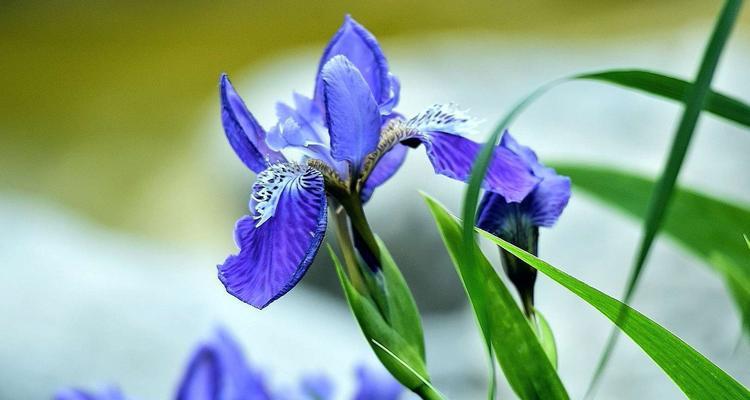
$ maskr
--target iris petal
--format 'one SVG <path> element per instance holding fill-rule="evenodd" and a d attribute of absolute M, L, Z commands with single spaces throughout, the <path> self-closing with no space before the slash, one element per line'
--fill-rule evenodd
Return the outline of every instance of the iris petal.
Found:
<path fill-rule="evenodd" d="M 497 232 L 508 218 L 510 213 L 520 213 L 519 217 L 526 218 L 535 226 L 551 227 L 556 222 L 567 204 L 571 194 L 571 183 L 568 177 L 558 175 L 554 169 L 545 166 L 539 162 L 536 154 L 528 147 L 521 145 L 506 131 L 497 149 L 506 149 L 519 156 L 524 163 L 533 171 L 534 175 L 541 180 L 534 190 L 518 204 L 510 204 L 492 193 L 486 193 L 480 204 L 477 226 L 490 232 Z"/>
<path fill-rule="evenodd" d="M 465 182 L 470 178 L 474 161 L 481 150 L 482 145 L 460 136 L 442 132 L 429 132 L 418 137 L 424 144 L 429 158 L 436 173 Z M 516 154 L 503 147 L 496 147 L 485 178 L 483 182 L 483 188 L 501 195 L 509 202 L 519 202 L 525 198 L 537 184 L 539 180 Z"/>
<path fill-rule="evenodd" d="M 325 375 L 309 375 L 303 377 L 300 383 L 302 393 L 304 398 L 312 400 L 329 400 L 333 399 L 335 390 L 333 382 Z"/>
<path fill-rule="evenodd" d="M 358 384 L 353 400 L 394 400 L 398 399 L 404 390 L 403 386 L 397 381 L 386 371 L 382 369 L 374 370 L 363 366 L 359 366 L 356 371 L 356 375 Z"/>
<path fill-rule="evenodd" d="M 356 67 L 344 56 L 336 56 L 329 61 L 323 69 L 322 74 L 324 85 L 325 106 L 331 142 L 331 153 L 334 159 L 349 161 L 357 172 L 365 157 L 376 149 L 380 136 L 381 118 L 377 103 L 373 97 L 369 87 Z"/>
<path fill-rule="evenodd" d="M 305 165 L 291 164 L 276 164 L 259 174 L 254 188 L 251 206 L 256 214 L 241 218 L 236 225 L 235 238 L 240 250 L 238 254 L 229 256 L 223 264 L 218 266 L 220 279 L 229 293 L 246 303 L 261 309 L 291 290 L 307 271 L 322 242 L 326 227 L 326 202 L 323 178 L 319 172 Z"/>
<path fill-rule="evenodd" d="M 371 90 L 378 104 L 382 104 L 392 98 L 394 89 L 397 97 L 398 87 L 393 88 L 389 76 L 388 63 L 375 37 L 361 25 L 348 15 L 347 15 L 343 24 L 328 44 L 320 61 L 315 88 L 314 101 L 319 107 L 323 108 L 324 100 L 322 73 L 324 66 L 335 56 L 342 55 L 349 59 L 361 73 Z"/>
<path fill-rule="evenodd" d="M 285 160 L 281 154 L 269 148 L 265 141 L 266 135 L 265 131 L 258 123 L 249 111 L 241 98 L 237 93 L 226 75 L 222 74 L 220 81 L 220 90 L 222 122 L 226 136 L 232 148 L 244 164 L 253 171 L 257 173 L 265 169 L 268 163 L 280 162 Z"/>
<path fill-rule="evenodd" d="M 125 397 L 119 389 L 115 387 L 107 387 L 98 392 L 94 392 L 77 389 L 65 389 L 57 392 L 54 396 L 54 400 L 125 400 Z"/>
<path fill-rule="evenodd" d="M 209 346 L 202 346 L 195 352 L 190 361 L 180 384 L 176 398 L 178 400 L 210 400 L 219 399 L 220 391 L 222 380 L 222 371 L 216 354 Z"/>
<path fill-rule="evenodd" d="M 176 400 L 215 400 L 232 399 L 255 400 L 271 400 L 271 395 L 261 374 L 248 365 L 238 344 L 224 330 L 218 330 L 212 340 L 202 344 L 195 351 L 188 365 L 178 388 Z"/>
<path fill-rule="evenodd" d="M 547 168 L 550 172 L 547 174 L 536 188 L 522 204 L 523 208 L 529 215 L 534 225 L 548 227 L 552 226 L 557 220 L 568 203 L 571 193 L 571 182 L 569 177 L 557 175 L 552 168 Z"/>

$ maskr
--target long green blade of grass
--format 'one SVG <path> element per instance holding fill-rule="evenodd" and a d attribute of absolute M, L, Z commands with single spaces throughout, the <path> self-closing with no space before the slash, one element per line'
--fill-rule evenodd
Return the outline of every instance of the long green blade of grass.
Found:
<path fill-rule="evenodd" d="M 643 235 L 630 276 L 627 283 L 623 297 L 623 303 L 628 304 L 635 292 L 653 242 L 660 228 L 670 202 L 676 181 L 686 155 L 701 112 L 707 100 L 712 80 L 721 55 L 733 27 L 742 4 L 742 0 L 727 0 L 720 14 L 705 51 L 694 84 L 690 85 L 686 93 L 684 110 L 676 131 L 665 167 L 649 201 L 643 228 Z M 605 369 L 617 340 L 619 331 L 614 329 L 604 350 L 589 387 L 589 393 L 594 394 L 597 384 Z M 623 318 L 627 318 L 627 314 L 623 313 Z"/>
<path fill-rule="evenodd" d="M 581 80 L 592 80 L 611 83 L 616 85 L 641 91 L 646 93 L 681 102 L 686 99 L 691 86 L 690 82 L 674 77 L 665 75 L 651 71 L 631 69 L 625 70 L 610 70 L 577 75 L 572 79 Z M 739 100 L 709 89 L 703 106 L 703 110 L 746 127 L 750 127 L 750 106 Z"/>
<path fill-rule="evenodd" d="M 704 400 L 724 399 L 729 400 L 750 400 L 750 391 L 682 340 L 655 322 L 625 304 L 573 277 L 534 256 L 491 234 L 476 228 L 474 229 L 496 244 L 514 255 L 570 291 L 595 308 L 614 323 L 625 333 L 671 378 L 689 399 Z M 428 205 L 442 231 L 454 230 L 456 236 L 462 223 L 437 202 Z M 629 314 L 627 319 L 620 318 L 623 312 Z"/>
<path fill-rule="evenodd" d="M 487 333 L 494 353 L 511 387 L 521 399 L 568 399 L 569 397 L 551 361 L 533 328 L 522 312 L 512 295 L 475 242 L 471 248 L 473 262 L 469 263 L 461 241 L 461 228 L 454 218 L 445 212 L 443 206 L 430 196 L 423 195 L 437 226 L 476 315 L 482 331 Z M 547 339 L 552 340 L 550 334 Z"/>
<path fill-rule="evenodd" d="M 679 187 L 675 188 L 669 214 L 664 221 L 662 231 L 719 273 L 726 282 L 743 318 L 743 325 L 746 331 L 750 333 L 750 268 L 750 253 L 742 237 L 744 227 L 750 226 L 750 207 L 732 203 Z M 640 221 L 646 215 L 646 204 L 655 184 L 653 180 L 608 167 L 558 163 L 553 165 L 559 173 L 569 176 L 576 188 L 586 192 L 608 205 Z"/>
<path fill-rule="evenodd" d="M 716 399 L 750 399 L 750 391 L 682 340 L 658 324 L 627 305 L 571 276 L 530 254 L 486 232 L 480 232 L 499 246 L 510 252 L 531 266 L 566 288 L 591 305 L 616 324 L 619 329 L 630 337 L 677 385 L 689 399 L 711 400 Z M 627 314 L 627 318 L 621 318 L 623 313 Z"/>

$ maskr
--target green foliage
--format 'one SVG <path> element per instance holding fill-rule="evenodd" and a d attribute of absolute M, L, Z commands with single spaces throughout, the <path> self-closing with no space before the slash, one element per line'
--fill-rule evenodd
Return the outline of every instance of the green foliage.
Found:
<path fill-rule="evenodd" d="M 378 237 L 377 239 L 381 256 L 381 265 L 383 269 L 386 297 L 388 304 L 388 314 L 387 318 L 389 325 L 405 339 L 417 352 L 420 356 L 422 360 L 425 360 L 425 347 L 420 315 L 413 297 L 399 269 L 392 258 L 384 243 Z"/>
<path fill-rule="evenodd" d="M 546 319 L 538 309 L 535 309 L 536 324 L 534 327 L 539 341 L 553 366 L 557 369 L 558 365 L 558 359 L 557 348 L 551 327 Z"/>
<path fill-rule="evenodd" d="M 423 195 L 432 213 L 445 245 L 463 284 L 485 339 L 488 341 L 513 390 L 523 399 L 568 399 L 569 397 L 553 366 L 538 339 L 531 325 L 521 311 L 510 292 L 474 242 L 472 248 L 473 257 L 469 257 L 462 246 L 461 226 L 436 200 L 427 195 Z"/>
<path fill-rule="evenodd" d="M 679 338 L 667 330 L 634 309 L 556 268 L 532 255 L 489 233 L 476 229 L 494 243 L 517 256 L 531 266 L 572 292 L 595 308 L 618 326 L 620 330 L 629 336 L 671 378 L 690 399 L 750 399 L 750 391 Z"/>
<path fill-rule="evenodd" d="M 714 198 L 697 192 L 682 188 L 675 188 L 669 214 L 663 224 L 662 231 L 696 256 L 700 258 L 722 275 L 730 287 L 730 291 L 743 315 L 747 317 L 750 310 L 750 255 L 741 238 L 744 229 L 750 225 L 750 208 Z M 555 164 L 559 173 L 570 176 L 576 188 L 582 190 L 608 205 L 636 219 L 642 219 L 646 212 L 646 205 L 654 184 L 653 180 L 612 168 L 571 164 Z M 745 327 L 748 328 L 749 319 L 745 318 Z"/>
<path fill-rule="evenodd" d="M 694 83 L 688 86 L 684 94 L 685 107 L 676 130 L 664 170 L 658 180 L 649 199 L 643 226 L 643 234 L 631 273 L 626 285 L 623 301 L 627 304 L 632 297 L 642 274 L 650 250 L 669 207 L 675 185 L 700 115 L 708 100 L 712 80 L 721 55 L 741 8 L 742 0 L 727 0 L 718 18 L 704 54 Z M 589 393 L 594 389 L 607 364 L 617 339 L 617 331 L 613 331 L 604 351 L 589 388 Z"/>
<path fill-rule="evenodd" d="M 611 83 L 668 99 L 683 102 L 689 91 L 691 84 L 685 80 L 651 71 L 632 69 L 628 70 L 610 70 L 583 74 L 575 76 L 575 79 L 584 80 L 593 80 Z M 703 110 L 725 119 L 750 128 L 750 106 L 739 100 L 709 89 L 706 95 Z"/>
<path fill-rule="evenodd" d="M 388 323 L 374 303 L 371 298 L 360 293 L 352 284 L 346 275 L 338 258 L 332 248 L 328 246 L 329 252 L 334 264 L 346 298 L 350 308 L 368 342 L 381 362 L 396 379 L 409 389 L 416 392 L 424 390 L 425 381 L 429 379 L 424 359 L 419 348 L 415 346 L 406 339 L 393 327 Z M 389 350 L 387 353 L 384 348 Z"/>

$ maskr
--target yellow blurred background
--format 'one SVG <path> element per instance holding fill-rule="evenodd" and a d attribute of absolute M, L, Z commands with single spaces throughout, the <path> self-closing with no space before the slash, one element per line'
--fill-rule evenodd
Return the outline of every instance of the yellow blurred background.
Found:
<path fill-rule="evenodd" d="M 174 241 L 211 240 L 195 231 L 200 226 L 221 227 L 234 218 L 234 213 L 222 213 L 221 187 L 212 183 L 223 172 L 204 165 L 197 169 L 192 159 L 198 136 L 217 133 L 194 130 L 206 107 L 216 106 L 216 83 L 219 72 L 247 71 L 286 50 L 315 44 L 321 48 L 338 26 L 344 13 L 352 13 L 386 45 L 396 37 L 430 32 L 487 31 L 553 38 L 565 43 L 600 42 L 625 34 L 665 31 L 698 21 L 709 23 L 721 4 L 716 1 L 449 1 L 434 2 L 372 1 L 361 2 L 307 1 L 273 1 L 199 2 L 83 2 L 4 1 L 0 8 L 0 187 L 52 199 L 107 225 Z M 191 178 L 166 185 L 159 177 L 167 168 L 188 170 Z M 164 222 L 181 217 L 183 229 L 164 229 Z M 739 26 L 750 21 L 746 11 Z"/>

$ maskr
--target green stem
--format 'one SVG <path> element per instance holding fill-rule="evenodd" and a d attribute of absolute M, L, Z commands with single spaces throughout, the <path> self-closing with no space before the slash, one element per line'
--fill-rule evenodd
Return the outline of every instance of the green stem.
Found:
<path fill-rule="evenodd" d="M 354 247 L 348 229 L 348 223 L 346 214 L 335 199 L 329 199 L 329 209 L 334 223 L 337 240 L 342 251 L 348 276 L 356 290 L 365 296 L 368 292 L 366 285 L 360 271 L 355 253 Z"/>
<path fill-rule="evenodd" d="M 380 253 L 379 246 L 365 215 L 362 205 L 358 195 L 353 195 L 340 201 L 342 205 L 346 210 L 352 225 L 352 227 L 363 241 L 370 251 L 375 260 L 380 261 Z"/>

